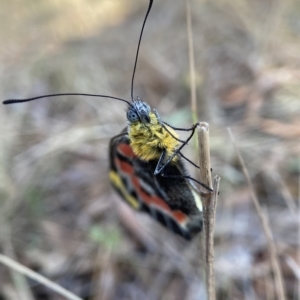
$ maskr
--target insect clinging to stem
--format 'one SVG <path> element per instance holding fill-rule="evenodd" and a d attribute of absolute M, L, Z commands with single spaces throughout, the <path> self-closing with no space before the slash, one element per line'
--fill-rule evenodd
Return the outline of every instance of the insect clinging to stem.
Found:
<path fill-rule="evenodd" d="M 184 160 L 198 167 L 182 154 L 181 150 L 186 146 L 193 136 L 198 125 L 197 123 L 188 128 L 176 128 L 162 121 L 157 111 L 151 107 L 139 97 L 134 97 L 133 88 L 140 47 L 145 25 L 153 4 L 153 0 L 149 0 L 148 8 L 144 19 L 139 37 L 131 82 L 131 101 L 112 96 L 98 94 L 78 93 L 61 93 L 44 95 L 23 99 L 10 99 L 3 101 L 3 104 L 9 104 L 27 102 L 45 98 L 64 96 L 81 96 L 107 98 L 127 103 L 127 127 L 119 134 L 110 140 L 110 166 L 109 177 L 113 187 L 128 204 L 133 208 L 147 213 L 170 230 L 188 240 L 195 236 L 202 229 L 202 206 L 198 192 L 193 181 L 210 191 L 210 188 L 187 174 L 184 165 Z M 176 130 L 191 132 L 186 140 L 180 140 Z"/>

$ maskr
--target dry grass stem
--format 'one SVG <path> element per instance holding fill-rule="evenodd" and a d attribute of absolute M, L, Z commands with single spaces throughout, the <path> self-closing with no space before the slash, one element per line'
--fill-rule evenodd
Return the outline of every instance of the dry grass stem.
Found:
<path fill-rule="evenodd" d="M 14 287 L 15 287 L 16 293 L 20 299 L 25 300 L 34 300 L 34 296 L 32 292 L 24 275 L 17 272 L 13 269 L 10 269 L 9 272 L 11 276 Z M 5 228 L 5 232 L 4 236 L 6 241 L 5 240 L 4 247 L 4 252 L 9 255 L 13 257 L 16 257 L 10 237 L 10 229 L 8 223 Z"/>
<path fill-rule="evenodd" d="M 238 159 L 241 165 L 243 173 L 246 179 L 249 189 L 251 197 L 254 203 L 255 208 L 259 217 L 261 221 L 262 225 L 266 238 L 272 266 L 274 274 L 275 280 L 275 287 L 278 299 L 282 300 L 286 300 L 284 283 L 281 269 L 274 240 L 267 218 L 263 212 L 257 197 L 254 191 L 254 188 L 250 178 L 250 176 L 246 167 L 244 161 L 236 144 L 232 131 L 228 127 L 228 131 L 233 144 L 237 154 Z"/>
<path fill-rule="evenodd" d="M 204 234 L 205 269 L 207 298 L 210 300 L 216 300 L 215 289 L 214 262 L 214 234 L 215 212 L 217 197 L 219 182 L 219 178 L 214 181 L 216 193 L 204 191 L 201 186 L 200 189 L 202 196 L 203 212 Z M 209 130 L 209 124 L 204 122 L 199 124 L 198 131 L 200 175 L 200 181 L 212 189 L 212 184 L 210 162 Z M 196 87 L 195 68 L 194 47 L 192 27 L 191 14 L 190 1 L 186 0 L 187 29 L 188 39 L 190 75 L 191 91 L 191 106 L 193 122 L 197 123 L 197 110 Z"/>
<path fill-rule="evenodd" d="M 203 200 L 203 214 L 204 224 L 205 246 L 205 252 L 206 274 L 206 283 L 208 298 L 210 300 L 216 300 L 215 289 L 215 285 L 214 262 L 214 234 L 215 218 L 217 202 L 218 195 L 219 191 L 219 187 L 220 177 L 216 176 L 214 179 L 213 186 L 214 191 L 208 201 Z"/>
<path fill-rule="evenodd" d="M 67 299 L 74 300 L 82 300 L 82 299 L 70 292 L 65 289 L 59 285 L 55 283 L 24 266 L 4 255 L 0 254 L 0 262 L 9 268 L 34 280 L 46 286 L 50 289 L 54 291 Z"/>
<path fill-rule="evenodd" d="M 198 130 L 199 150 L 200 172 L 200 180 L 215 191 L 211 192 L 203 192 L 201 196 L 203 207 L 203 217 L 204 231 L 203 240 L 204 248 L 205 268 L 206 282 L 207 298 L 210 300 L 216 300 L 215 287 L 214 262 L 214 232 L 215 216 L 218 193 L 219 189 L 219 185 L 220 177 L 216 176 L 214 179 L 213 187 L 212 184 L 210 163 L 209 138 L 209 125 L 203 122 L 199 124 Z"/>
<path fill-rule="evenodd" d="M 209 124 L 205 122 L 200 122 L 198 128 L 198 132 L 199 152 L 200 174 L 200 181 L 209 187 L 212 188 L 211 168 L 210 159 L 210 154 L 209 133 Z M 207 189 L 202 188 L 201 186 L 201 191 L 205 194 L 207 194 Z"/>
<path fill-rule="evenodd" d="M 187 26 L 188 41 L 189 57 L 189 66 L 190 74 L 191 94 L 191 102 L 192 118 L 194 123 L 198 122 L 197 121 L 197 109 L 196 88 L 195 67 L 194 46 L 193 37 L 192 24 L 191 15 L 190 0 L 186 0 L 186 6 Z"/>

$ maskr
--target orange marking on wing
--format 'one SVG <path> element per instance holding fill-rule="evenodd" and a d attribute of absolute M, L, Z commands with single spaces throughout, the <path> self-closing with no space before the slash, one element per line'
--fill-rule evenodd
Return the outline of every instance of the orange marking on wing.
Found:
<path fill-rule="evenodd" d="M 172 214 L 176 220 L 180 223 L 184 222 L 187 218 L 187 216 L 183 213 L 182 212 L 177 210 L 178 211 L 172 211 Z"/>
<path fill-rule="evenodd" d="M 159 197 L 154 195 L 148 195 L 141 187 L 138 177 L 134 175 L 134 169 L 132 165 L 127 162 L 121 160 L 117 158 L 116 157 L 115 162 L 118 168 L 123 172 L 131 176 L 132 183 L 136 192 L 139 196 L 139 198 L 143 200 L 146 204 L 151 205 L 155 205 L 160 208 L 169 213 L 170 213 L 177 222 L 182 223 L 187 219 L 187 216 L 179 210 L 173 211 L 166 202 Z M 133 153 L 131 148 L 129 145 L 123 144 L 118 147 L 122 149 L 122 153 L 128 155 L 130 155 L 129 150 L 132 154 Z M 127 153 L 125 152 L 128 151 Z"/>
<path fill-rule="evenodd" d="M 133 166 L 128 163 L 117 158 L 116 157 L 115 162 L 116 164 L 121 171 L 132 176 L 134 173 L 134 171 Z"/>
<path fill-rule="evenodd" d="M 132 178 L 132 181 L 136 191 L 139 195 L 144 201 L 145 203 L 150 204 L 154 204 L 163 209 L 169 211 L 167 212 L 171 212 L 171 210 L 169 206 L 160 198 L 156 196 L 152 195 L 148 195 L 147 193 L 143 191 L 140 185 L 137 177 L 133 177 L 135 178 Z"/>
<path fill-rule="evenodd" d="M 133 151 L 130 145 L 126 144 L 122 143 L 124 144 L 117 145 L 119 146 L 117 148 L 120 153 L 127 157 L 133 158 L 136 157 L 136 156 Z"/>

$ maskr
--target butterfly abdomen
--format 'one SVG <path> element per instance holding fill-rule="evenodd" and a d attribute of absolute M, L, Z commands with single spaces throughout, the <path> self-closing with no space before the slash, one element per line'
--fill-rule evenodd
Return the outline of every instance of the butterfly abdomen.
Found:
<path fill-rule="evenodd" d="M 158 160 L 160 157 L 163 150 L 165 150 L 169 158 L 179 146 L 179 142 L 173 137 L 178 137 L 178 135 L 172 128 L 168 127 L 168 131 L 161 125 L 157 119 L 156 115 L 153 113 L 149 114 L 151 120 L 149 124 L 144 124 L 140 122 L 132 123 L 128 124 L 128 131 L 130 142 L 132 148 L 134 153 L 143 161 Z M 176 155 L 173 160 L 175 162 L 177 159 Z M 169 133 L 171 131 L 172 135 Z"/>

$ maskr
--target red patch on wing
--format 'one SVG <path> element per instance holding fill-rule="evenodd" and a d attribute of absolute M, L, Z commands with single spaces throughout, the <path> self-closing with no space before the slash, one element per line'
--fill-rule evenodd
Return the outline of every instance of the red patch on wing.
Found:
<path fill-rule="evenodd" d="M 174 211 L 170 208 L 168 204 L 163 200 L 161 198 L 154 195 L 149 195 L 143 191 L 136 176 L 133 176 L 132 179 L 133 184 L 137 193 L 144 202 L 149 205 L 154 205 L 161 209 L 167 213 L 171 214 L 176 221 L 180 223 L 182 223 L 186 221 L 187 217 L 185 214 L 178 210 Z"/>
<path fill-rule="evenodd" d="M 173 211 L 165 201 L 161 198 L 155 195 L 150 195 L 145 192 L 142 188 L 140 184 L 138 176 L 135 175 L 133 166 L 129 163 L 120 159 L 115 158 L 115 163 L 118 169 L 122 172 L 129 176 L 130 176 L 133 186 L 138 196 L 145 204 L 149 205 L 153 205 L 171 215 L 178 223 L 182 224 L 187 220 L 187 216 L 185 214 L 178 210 Z M 118 151 L 125 156 L 133 158 L 136 157 L 131 148 L 130 145 L 124 144 L 120 144 L 118 147 Z"/>
<path fill-rule="evenodd" d="M 145 192 L 142 189 L 139 183 L 139 181 L 137 177 L 135 175 L 132 179 L 133 184 L 137 193 L 143 201 L 147 204 L 153 204 L 161 208 L 170 212 L 171 210 L 167 203 L 160 198 L 154 195 L 149 195 Z"/>
<path fill-rule="evenodd" d="M 127 174 L 128 175 L 129 175 L 133 176 L 134 172 L 133 166 L 127 162 L 121 160 L 117 158 L 115 160 L 115 164 L 117 165 L 118 169 Z"/>
<path fill-rule="evenodd" d="M 185 214 L 180 211 L 176 210 L 177 211 L 172 211 L 172 214 L 175 219 L 180 223 L 182 223 L 186 221 L 187 217 Z"/>
<path fill-rule="evenodd" d="M 123 154 L 124 156 L 132 158 L 136 157 L 136 156 L 133 151 L 130 145 L 123 143 L 121 144 L 119 144 L 117 148 L 119 153 Z"/>

